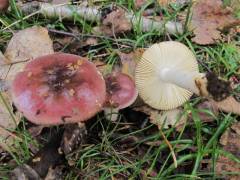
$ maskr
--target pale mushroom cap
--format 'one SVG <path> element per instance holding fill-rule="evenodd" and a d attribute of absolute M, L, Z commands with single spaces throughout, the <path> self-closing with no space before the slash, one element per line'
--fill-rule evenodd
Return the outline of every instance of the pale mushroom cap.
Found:
<path fill-rule="evenodd" d="M 192 96 L 192 92 L 191 92 L 176 85 L 168 82 L 166 82 L 160 79 L 159 74 L 163 68 L 175 69 L 187 72 L 198 72 L 198 65 L 195 57 L 191 50 L 183 44 L 178 42 L 170 41 L 158 43 L 153 45 L 144 52 L 139 63 L 137 64 L 135 78 L 136 82 L 136 86 L 139 92 L 140 97 L 144 100 L 144 102 L 152 107 L 157 109 L 166 110 L 173 109 L 181 105 L 185 102 Z"/>

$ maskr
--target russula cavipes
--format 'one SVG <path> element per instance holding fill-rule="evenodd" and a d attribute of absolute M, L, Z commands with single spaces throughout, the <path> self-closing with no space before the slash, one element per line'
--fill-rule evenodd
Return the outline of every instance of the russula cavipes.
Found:
<path fill-rule="evenodd" d="M 0 13 L 4 12 L 8 9 L 9 5 L 9 0 L 0 0 Z"/>
<path fill-rule="evenodd" d="M 162 43 L 155 44 L 148 48 L 143 54 L 140 61 L 137 65 L 135 73 L 136 86 L 138 90 L 140 96 L 144 101 L 147 104 L 156 109 L 165 110 L 173 109 L 181 105 L 185 102 L 191 97 L 193 93 L 203 96 L 208 97 L 212 96 L 213 99 L 219 101 L 225 98 L 229 95 L 229 90 L 230 84 L 220 79 L 214 75 L 210 74 L 200 73 L 198 68 L 198 64 L 196 59 L 194 55 L 190 49 L 182 43 L 173 41 L 160 42 Z M 219 88 L 211 88 L 216 85 L 220 85 Z M 214 78 L 214 83 L 210 82 Z"/>
<path fill-rule="evenodd" d="M 136 90 L 135 84 L 131 77 L 126 74 L 119 72 L 112 72 L 112 73 L 105 76 L 106 88 L 107 93 L 106 98 L 107 96 L 104 108 L 104 112 L 106 116 L 106 118 L 112 121 L 116 121 L 118 117 L 118 111 L 127 107 L 134 103 L 138 95 L 137 88 Z"/>
<path fill-rule="evenodd" d="M 18 73 L 12 83 L 11 90 L 13 101 L 18 110 L 30 121 L 37 124 L 50 125 L 79 122 L 85 121 L 94 116 L 97 112 L 101 111 L 106 97 L 106 88 L 104 79 L 93 63 L 84 58 L 74 55 L 62 53 L 56 53 L 49 55 L 39 57 L 29 62 L 25 67 L 22 72 Z"/>
<path fill-rule="evenodd" d="M 122 109 L 127 107 L 131 105 L 136 99 L 138 95 L 135 85 L 134 81 L 126 74 L 119 72 L 114 72 L 110 74 L 109 74 L 104 77 L 106 84 L 107 95 L 106 104 L 105 106 L 114 108 L 118 109 Z"/>

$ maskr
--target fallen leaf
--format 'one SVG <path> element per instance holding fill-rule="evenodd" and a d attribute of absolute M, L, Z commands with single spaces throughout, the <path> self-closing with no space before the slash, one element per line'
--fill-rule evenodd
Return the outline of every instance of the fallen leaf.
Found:
<path fill-rule="evenodd" d="M 216 117 L 218 114 L 218 110 L 212 106 L 212 105 L 209 101 L 205 101 L 201 103 L 196 106 L 196 107 L 198 110 L 198 115 L 201 120 L 201 122 L 205 122 L 205 123 L 214 121 Z"/>
<path fill-rule="evenodd" d="M 231 153 L 238 158 L 240 158 L 240 140 L 239 142 L 240 136 L 240 122 L 235 122 L 231 127 L 227 129 L 221 137 L 220 140 L 220 144 L 222 145 L 224 150 L 229 152 Z M 217 160 L 216 165 L 216 173 L 222 176 L 224 172 L 230 172 L 235 173 L 240 172 L 240 164 L 222 155 L 220 155 Z M 240 175 L 225 175 L 224 178 L 229 179 L 240 179 Z"/>
<path fill-rule="evenodd" d="M 9 95 L 5 92 L 0 92 L 0 147 L 3 149 L 8 151 L 9 149 L 13 148 L 14 141 L 17 139 L 20 140 L 17 136 L 12 133 L 15 129 L 20 121 L 21 117 L 21 114 L 17 112 L 18 113 L 13 113 L 13 109 L 10 102 L 9 97 Z"/>
<path fill-rule="evenodd" d="M 221 39 L 221 34 L 220 30 L 222 30 L 227 27 L 231 26 L 236 23 L 240 23 L 240 21 L 234 18 L 232 11 L 230 8 L 224 8 L 221 0 L 199 0 L 194 4 L 192 9 L 193 13 L 192 12 L 191 26 L 195 35 L 195 37 L 191 40 L 199 44 L 205 45 L 206 44 L 214 44 L 216 41 Z"/>
<path fill-rule="evenodd" d="M 240 122 L 236 122 L 229 128 L 224 132 L 220 139 L 220 144 L 223 145 L 223 149 L 226 151 L 230 152 L 235 155 L 235 156 L 240 157 L 240 140 L 239 142 L 240 136 L 240 132 L 239 134 L 240 128 Z"/>
<path fill-rule="evenodd" d="M 221 179 L 232 180 L 238 180 L 240 179 L 240 175 L 233 175 L 235 174 L 231 175 L 227 175 L 224 173 L 239 173 L 240 171 L 240 164 L 235 161 L 232 160 L 222 155 L 220 155 L 217 160 L 215 168 L 216 175 L 217 173 L 220 177 L 221 175 Z"/>
<path fill-rule="evenodd" d="M 105 20 L 104 18 L 102 24 L 99 28 L 99 31 L 105 35 L 109 36 L 113 36 L 126 32 L 130 31 L 132 29 L 132 25 L 130 21 L 126 18 L 126 12 L 121 8 L 117 7 L 113 9 L 111 13 L 107 14 Z M 95 31 L 97 31 L 96 28 Z"/>
<path fill-rule="evenodd" d="M 173 126 L 177 128 L 179 126 L 180 126 L 186 122 L 187 118 L 187 116 L 183 115 L 183 112 L 181 108 L 166 111 L 162 111 L 154 109 L 146 105 L 145 106 L 137 107 L 134 108 L 134 110 L 143 112 L 148 115 L 149 115 L 150 122 L 158 126 L 159 130 L 163 125 L 163 128 L 169 128 L 169 126 Z"/>
<path fill-rule="evenodd" d="M 240 115 L 240 102 L 236 100 L 233 96 L 230 96 L 225 99 L 221 101 L 218 101 L 210 100 L 211 104 L 212 102 L 213 107 L 219 109 L 217 110 L 223 111 L 228 113 L 232 113 Z"/>
<path fill-rule="evenodd" d="M 49 36 L 46 28 L 34 26 L 35 27 L 28 28 L 20 31 L 13 35 L 12 39 L 10 41 L 4 54 L 7 60 L 6 64 L 9 64 L 22 62 L 30 60 L 39 56 L 41 56 L 53 53 L 53 45 L 52 41 Z"/>

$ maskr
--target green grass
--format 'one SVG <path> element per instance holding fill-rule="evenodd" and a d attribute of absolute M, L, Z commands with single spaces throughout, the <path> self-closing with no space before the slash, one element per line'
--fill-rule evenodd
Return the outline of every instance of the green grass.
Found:
<path fill-rule="evenodd" d="M 222 150 L 219 144 L 219 138 L 229 126 L 239 118 L 236 115 L 220 113 L 216 118 L 213 114 L 213 123 L 203 123 L 199 116 L 199 111 L 196 107 L 196 103 L 203 99 L 195 98 L 184 105 L 184 113 L 192 112 L 193 123 L 186 122 L 181 132 L 177 132 L 173 127 L 163 131 L 177 155 L 177 160 L 178 168 L 174 167 L 171 154 L 168 147 L 164 142 L 160 134 L 153 125 L 149 124 L 141 128 L 136 126 L 136 122 L 131 124 L 127 130 L 122 131 L 129 119 L 123 115 L 119 121 L 114 123 L 108 121 L 103 117 L 98 116 L 96 122 L 90 127 L 90 131 L 100 133 L 100 139 L 96 139 L 91 143 L 85 145 L 68 156 L 68 157 L 74 164 L 68 172 L 65 179 L 77 179 L 84 175 L 84 179 L 88 179 L 97 175 L 99 179 L 109 179 L 120 176 L 131 179 L 143 178 L 143 174 L 150 179 L 198 179 L 200 178 L 217 179 L 219 175 L 215 174 L 216 157 L 222 154 L 239 163 L 240 159 L 228 152 Z M 240 36 L 235 37 L 234 40 L 228 43 L 219 43 L 209 46 L 202 46 L 192 43 L 191 38 L 192 32 L 186 31 L 181 35 L 175 35 L 171 36 L 172 40 L 180 41 L 188 46 L 195 54 L 199 62 L 201 72 L 209 71 L 213 71 L 227 79 L 233 75 L 236 75 L 240 65 L 239 41 Z M 133 29 L 133 31 L 115 39 L 102 36 L 96 36 L 99 41 L 98 46 L 94 47 L 83 55 L 89 57 L 92 61 L 96 60 L 95 56 L 106 53 L 107 57 L 101 58 L 101 60 L 111 65 L 119 63 L 119 58 L 116 52 L 118 50 L 128 52 L 138 48 L 147 47 L 153 43 L 171 39 L 164 32 L 153 31 L 145 33 L 141 32 L 137 24 Z M 0 49 L 4 51 L 8 42 L 12 36 L 12 32 L 30 27 L 34 25 L 39 25 L 63 31 L 68 31 L 69 22 L 67 23 L 57 20 L 49 20 L 37 15 L 28 16 L 24 16 L 18 8 L 13 0 L 11 0 L 11 11 L 4 16 L 0 16 L 1 27 L 0 28 Z M 26 129 L 28 123 L 23 119 L 19 128 L 14 132 L 22 138 L 22 142 L 16 142 L 9 152 L 9 156 L 13 163 L 2 163 L 2 159 L 0 159 L 0 175 L 3 179 L 7 179 L 7 174 L 17 165 L 25 163 L 33 155 L 29 149 L 29 144 L 39 146 Z M 80 42 L 91 35 L 92 28 L 94 24 L 87 22 L 83 19 L 76 16 L 72 24 L 80 29 L 80 33 L 75 40 Z M 166 19 L 171 20 L 175 20 L 177 15 L 183 8 L 172 6 L 171 11 L 167 8 L 162 9 L 159 6 L 155 6 L 156 11 L 163 13 Z M 134 0 L 117 0 L 116 3 L 132 11 L 139 17 L 141 13 L 151 2 L 139 10 L 134 9 Z M 209 172 L 205 172 L 201 171 L 201 161 L 209 159 L 213 162 Z M 147 145 L 150 142 L 161 142 L 159 146 Z M 98 3 L 104 5 L 109 4 L 109 1 L 102 0 Z M 68 44 L 62 48 L 63 53 L 68 51 Z M 138 139 L 129 143 L 129 137 L 138 138 Z M 139 148 L 143 148 L 143 154 L 138 154 Z M 151 172 L 156 172 L 155 177 L 151 177 Z M 186 168 L 186 171 L 180 171 L 181 168 Z M 191 136 L 187 136 L 190 132 Z"/>

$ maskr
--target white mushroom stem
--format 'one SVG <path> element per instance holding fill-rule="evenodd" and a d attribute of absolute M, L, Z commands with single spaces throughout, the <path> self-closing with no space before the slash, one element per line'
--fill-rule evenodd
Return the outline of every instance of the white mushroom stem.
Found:
<path fill-rule="evenodd" d="M 159 71 L 159 78 L 163 81 L 171 83 L 188 90 L 198 95 L 200 95 L 200 92 L 199 88 L 196 84 L 195 80 L 203 77 L 206 75 L 203 73 L 193 72 L 189 72 L 178 69 L 172 68 L 164 68 Z"/>
<path fill-rule="evenodd" d="M 106 119 L 112 121 L 112 122 L 116 122 L 119 116 L 119 109 L 116 108 L 106 107 L 104 109 L 104 114 Z"/>

